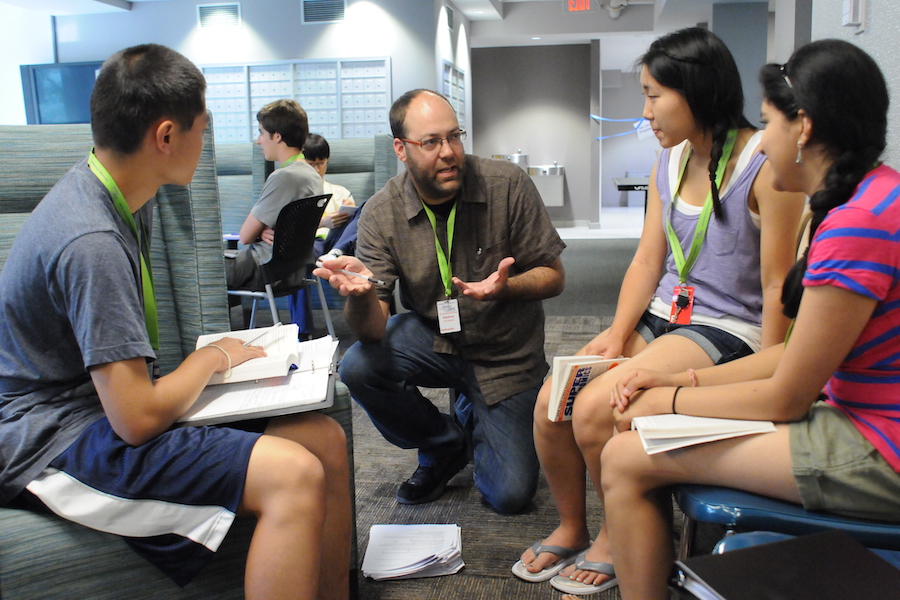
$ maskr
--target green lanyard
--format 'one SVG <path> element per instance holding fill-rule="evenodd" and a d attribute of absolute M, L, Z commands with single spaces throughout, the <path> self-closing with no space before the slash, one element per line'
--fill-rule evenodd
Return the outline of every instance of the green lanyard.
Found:
<path fill-rule="evenodd" d="M 304 154 L 302 152 L 292 156 L 284 162 L 281 166 L 282 169 L 298 159 L 304 158 Z"/>
<path fill-rule="evenodd" d="M 145 230 L 140 234 L 132 214 L 119 187 L 107 170 L 96 157 L 93 150 L 89 154 L 88 163 L 91 170 L 108 190 L 118 213 L 129 227 L 140 247 L 141 287 L 145 317 L 145 322 L 151 346 L 156 352 L 159 348 L 159 334 L 157 309 L 153 285 L 153 278 L 150 266 L 149 245 L 149 238 Z"/>
<path fill-rule="evenodd" d="M 704 203 L 698 223 L 694 233 L 689 254 L 686 260 L 681 245 L 671 223 L 673 210 L 675 203 L 675 196 L 680 188 L 689 158 L 689 153 L 686 152 L 680 168 L 676 186 L 665 223 L 668 240 L 678 272 L 680 285 L 686 285 L 689 273 L 697 259 L 705 237 L 713 207 L 712 191 L 711 189 Z M 736 140 L 737 130 L 730 130 L 727 135 L 726 141 L 716 170 L 716 186 L 720 190 L 726 167 L 730 159 Z"/>
<path fill-rule="evenodd" d="M 423 202 L 423 206 L 430 222 L 435 236 L 435 243 L 439 269 L 445 290 L 446 297 L 450 299 L 452 292 L 452 271 L 449 259 L 452 253 L 452 245 L 454 233 L 457 203 L 454 203 L 447 220 L 447 235 L 448 247 L 446 255 L 438 237 L 437 230 L 436 218 L 432 210 Z"/>

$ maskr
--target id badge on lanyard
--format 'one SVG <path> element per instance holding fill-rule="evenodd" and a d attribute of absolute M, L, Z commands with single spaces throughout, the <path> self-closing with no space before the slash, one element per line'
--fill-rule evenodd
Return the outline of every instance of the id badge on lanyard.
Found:
<path fill-rule="evenodd" d="M 444 300 L 437 302 L 437 311 L 439 330 L 441 334 L 455 333 L 461 331 L 461 323 L 457 299 L 453 298 Z"/>
<path fill-rule="evenodd" d="M 670 324 L 686 325 L 691 323 L 692 312 L 694 304 L 694 287 L 687 285 L 688 275 L 699 255 L 707 230 L 712 211 L 712 189 L 704 203 L 692 240 L 689 255 L 685 257 L 679 240 L 672 225 L 672 215 L 674 210 L 675 198 L 671 202 L 665 224 L 666 233 L 679 276 L 679 284 L 674 287 L 669 319 Z M 737 131 L 732 129 L 728 134 L 716 171 L 716 187 L 720 187 L 736 141 Z M 682 180 L 689 158 L 686 154 L 681 166 L 675 192 L 680 189 Z"/>
<path fill-rule="evenodd" d="M 458 300 L 450 297 L 452 293 L 452 269 L 450 261 L 457 205 L 453 206 L 447 220 L 447 234 L 448 248 L 446 254 L 438 237 L 436 219 L 432 210 L 423 201 L 423 207 L 435 233 L 435 244 L 439 269 L 445 293 L 447 299 L 438 301 L 436 305 L 437 319 L 440 333 L 445 334 L 461 332 L 461 323 Z"/>

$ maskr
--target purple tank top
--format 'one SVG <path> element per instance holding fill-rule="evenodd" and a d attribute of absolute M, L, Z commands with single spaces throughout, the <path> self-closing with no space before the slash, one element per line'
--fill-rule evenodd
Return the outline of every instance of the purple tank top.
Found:
<path fill-rule="evenodd" d="M 753 152 L 752 157 L 736 178 L 732 177 L 725 194 L 720 197 L 722 208 L 726 218 L 724 223 L 711 216 L 705 240 L 698 257 L 688 276 L 688 285 L 695 287 L 694 312 L 713 317 L 732 316 L 751 324 L 761 326 L 762 310 L 762 293 L 760 277 L 760 231 L 751 218 L 747 202 L 754 180 L 766 158 L 756 151 L 756 144 L 749 143 L 741 153 Z M 662 204 L 664 219 L 668 217 L 672 196 L 670 177 L 670 163 L 671 149 L 662 149 L 657 166 L 657 184 Z M 687 256 L 700 214 L 684 214 L 675 209 L 672 213 L 672 226 Z M 669 247 L 666 259 L 666 269 L 655 294 L 668 303 L 678 282 L 677 269 Z"/>

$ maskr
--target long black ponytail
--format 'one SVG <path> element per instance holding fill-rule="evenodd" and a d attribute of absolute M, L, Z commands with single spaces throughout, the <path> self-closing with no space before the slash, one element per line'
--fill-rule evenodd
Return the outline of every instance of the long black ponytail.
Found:
<path fill-rule="evenodd" d="M 739 72 L 730 51 L 720 39 L 708 30 L 699 28 L 685 28 L 656 39 L 637 63 L 646 66 L 650 75 L 663 86 L 678 91 L 685 99 L 699 128 L 711 134 L 713 142 L 708 170 L 710 179 L 714 213 L 717 219 L 724 220 L 716 179 L 716 173 L 729 131 L 733 129 L 753 127 L 743 114 L 744 98 Z"/>
<path fill-rule="evenodd" d="M 889 101 L 885 80 L 875 61 L 858 47 L 845 41 L 829 39 L 810 43 L 797 50 L 785 66 L 770 64 L 763 67 L 760 77 L 766 101 L 791 120 L 798 118 L 800 109 L 813 122 L 812 135 L 808 143 L 824 151 L 833 161 L 825 175 L 821 188 L 810 197 L 811 220 L 808 237 L 811 244 L 817 229 L 829 211 L 847 202 L 865 176 L 876 164 L 886 145 L 887 113 Z M 808 249 L 787 275 L 782 291 L 783 313 L 792 319 L 796 316 L 803 293 L 802 281 L 807 268 Z"/>

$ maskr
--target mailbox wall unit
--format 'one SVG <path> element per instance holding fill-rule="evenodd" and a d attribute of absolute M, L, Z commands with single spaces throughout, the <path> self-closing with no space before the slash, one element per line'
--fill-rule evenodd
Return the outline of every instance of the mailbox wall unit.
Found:
<path fill-rule="evenodd" d="M 293 60 L 249 64 L 211 65 L 201 67 L 207 82 L 207 106 L 213 114 L 216 143 L 237 143 L 254 141 L 257 135 L 256 112 L 266 104 L 276 99 L 293 98 L 304 108 L 309 117 L 311 131 L 329 139 L 366 137 L 390 132 L 388 114 L 391 102 L 391 69 L 390 58 Z"/>

